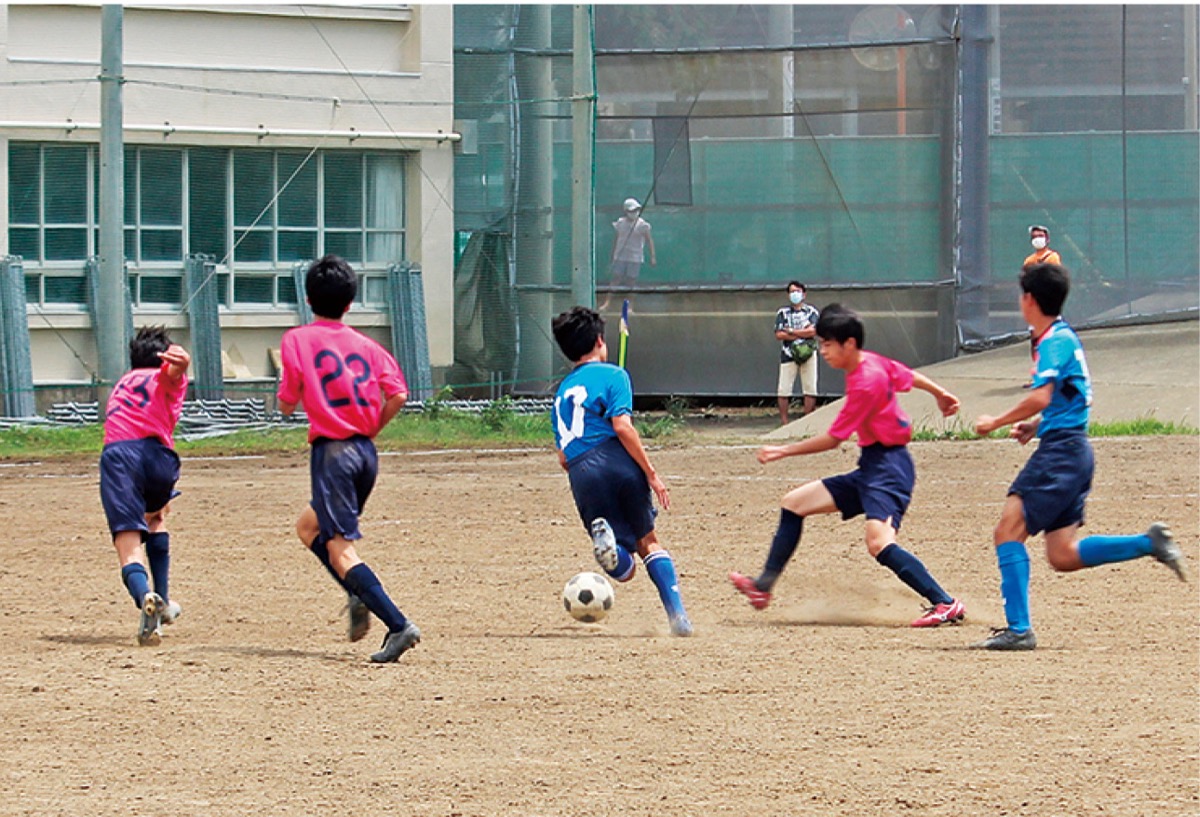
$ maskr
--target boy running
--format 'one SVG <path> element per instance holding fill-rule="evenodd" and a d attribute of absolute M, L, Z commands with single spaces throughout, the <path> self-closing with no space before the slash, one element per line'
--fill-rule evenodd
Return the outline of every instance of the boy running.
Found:
<path fill-rule="evenodd" d="M 380 345 L 342 322 L 357 292 L 357 276 L 348 263 L 330 254 L 310 265 L 305 284 L 307 298 L 316 317 L 312 323 L 285 332 L 281 345 L 283 370 L 277 396 L 281 412 L 289 416 L 302 401 L 310 426 L 309 434 L 312 499 L 296 523 L 297 534 L 349 596 L 350 641 L 363 639 L 369 627 L 368 611 L 375 614 L 389 628 L 381 648 L 369 658 L 374 663 L 392 663 L 421 640 L 420 630 L 399 611 L 369 566 L 358 557 L 353 541 L 362 538 L 357 522 L 375 483 L 379 466 L 373 439 L 407 401 L 407 383 L 395 359 Z"/>
<path fill-rule="evenodd" d="M 844 520 L 864 514 L 867 552 L 931 604 L 923 615 L 910 624 L 914 627 L 934 627 L 963 620 L 966 607 L 942 589 L 919 559 L 895 543 L 915 482 L 915 468 L 907 446 L 912 437 L 911 421 L 898 404 L 895 394 L 915 387 L 933 394 L 944 417 L 954 415 L 959 409 L 959 399 L 922 374 L 884 356 L 862 349 L 865 329 L 857 314 L 834 303 L 822 311 L 815 327 L 822 357 L 832 367 L 846 372 L 846 395 L 843 407 L 828 431 L 794 444 L 762 447 L 756 458 L 763 464 L 787 457 L 832 450 L 856 433 L 861 452 L 856 471 L 807 483 L 784 495 L 778 527 L 760 575 L 756 579 L 734 572 L 729 577 L 736 589 L 747 597 L 754 608 L 763 611 L 771 601 L 773 587 L 798 546 L 805 516 L 840 512 Z"/>
<path fill-rule="evenodd" d="M 592 537 L 594 558 L 606 573 L 620 583 L 632 579 L 636 566 L 631 551 L 637 552 L 658 592 L 674 636 L 690 636 L 694 632 L 680 596 L 676 571 L 670 554 L 660 546 L 655 530 L 654 496 L 665 510 L 670 507 L 669 491 L 650 463 L 632 419 L 632 387 L 627 371 L 607 362 L 608 350 L 604 337 L 604 321 L 596 311 L 578 305 L 554 318 L 551 328 L 560 350 L 575 365 L 557 389 L 552 413 L 558 460 L 567 474 L 580 518 Z"/>
<path fill-rule="evenodd" d="M 1144 534 L 1120 536 L 1090 536 L 1076 542 L 1076 533 L 1084 521 L 1085 500 L 1091 488 L 1095 460 L 1087 433 L 1092 395 L 1089 373 L 1080 339 L 1060 315 L 1069 291 L 1069 275 L 1064 267 L 1051 263 L 1035 263 L 1020 272 L 1020 307 L 1025 321 L 1031 326 L 1035 347 L 1035 369 L 1029 393 L 1011 409 L 997 417 L 982 415 L 976 419 L 975 430 L 981 436 L 1013 423 L 1010 436 L 1023 445 L 1039 436 L 1039 445 L 1011 486 L 994 533 L 1007 626 L 972 647 L 996 650 L 1031 650 L 1037 647 L 1029 610 L 1030 560 L 1024 544 L 1029 536 L 1044 532 L 1046 555 L 1052 568 L 1063 573 L 1150 555 L 1173 570 L 1181 580 L 1187 581 L 1182 552 L 1165 524 L 1155 521 Z"/>
<path fill-rule="evenodd" d="M 121 377 L 110 394 L 106 407 L 104 445 L 99 463 L 101 500 L 121 567 L 121 580 L 141 613 L 137 637 L 139 645 L 154 646 L 161 642 L 160 623 L 172 624 L 181 613 L 181 608 L 169 598 L 169 535 L 165 519 L 180 472 L 180 460 L 173 448 L 173 432 L 180 416 L 188 382 L 186 373 L 191 358 L 183 347 L 172 343 L 164 327 L 142 327 L 130 344 L 131 370 Z"/>

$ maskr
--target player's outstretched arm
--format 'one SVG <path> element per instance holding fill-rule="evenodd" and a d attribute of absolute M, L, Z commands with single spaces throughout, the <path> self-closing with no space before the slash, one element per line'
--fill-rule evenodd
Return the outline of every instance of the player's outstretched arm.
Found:
<path fill-rule="evenodd" d="M 168 364 L 167 373 L 172 380 L 178 380 L 186 371 L 190 364 L 190 356 L 184 347 L 177 344 L 172 344 L 164 351 L 159 353 L 159 359 Z"/>
<path fill-rule="evenodd" d="M 1015 406 L 999 416 L 982 415 L 977 418 L 975 424 L 975 432 L 982 436 L 1010 424 L 1030 419 L 1039 414 L 1049 405 L 1053 392 L 1053 383 L 1047 383 L 1031 392 Z M 1022 424 L 1023 428 L 1013 430 L 1019 433 L 1012 435 L 1018 439 L 1028 430 L 1028 424 Z M 1032 429 L 1036 432 L 1036 422 Z"/>
<path fill-rule="evenodd" d="M 927 392 L 934 396 L 938 406 L 944 417 L 950 417 L 958 412 L 961 404 L 958 398 L 931 379 L 914 369 L 913 373 L 913 387 Z"/>
<path fill-rule="evenodd" d="M 765 446 L 757 453 L 757 458 L 760 463 L 764 464 L 788 457 L 822 452 L 835 449 L 843 442 L 826 431 L 820 434 L 798 442 L 784 445 L 772 446 Z"/>
<path fill-rule="evenodd" d="M 670 509 L 669 491 L 650 463 L 639 435 L 633 424 L 631 415 L 625 414 L 613 418 L 612 423 L 618 438 L 623 446 L 645 474 L 651 488 L 663 509 Z"/>

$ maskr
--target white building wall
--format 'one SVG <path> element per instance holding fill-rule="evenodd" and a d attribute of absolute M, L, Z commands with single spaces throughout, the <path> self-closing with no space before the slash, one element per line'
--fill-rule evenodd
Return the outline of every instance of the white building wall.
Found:
<path fill-rule="evenodd" d="M 453 9 L 448 5 L 406 7 L 194 5 L 172 7 L 165 5 L 124 7 L 124 122 L 126 144 L 405 151 L 407 162 L 407 256 L 423 270 L 431 363 L 435 369 L 453 363 L 453 252 Z M 0 224 L 8 225 L 7 149 L 10 142 L 98 143 L 101 9 L 94 6 L 0 5 Z M 36 384 L 89 381 L 96 354 L 85 309 L 30 310 Z M 273 376 L 267 350 L 277 346 L 280 333 L 297 322 L 295 310 L 222 310 L 222 346 L 234 344 L 255 377 Z M 390 345 L 387 313 L 365 309 L 352 312 L 348 321 Z M 186 339 L 186 316 L 138 309 L 134 323 L 168 323 Z M 9 253 L 7 228 L 0 231 L 0 253 Z"/>

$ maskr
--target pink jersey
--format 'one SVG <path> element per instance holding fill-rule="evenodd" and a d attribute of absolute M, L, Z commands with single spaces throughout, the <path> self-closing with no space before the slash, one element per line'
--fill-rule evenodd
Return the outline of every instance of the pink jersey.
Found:
<path fill-rule="evenodd" d="M 912 438 L 911 419 L 900 407 L 896 397 L 896 393 L 910 391 L 913 385 L 913 374 L 911 369 L 899 362 L 875 353 L 863 350 L 859 365 L 846 375 L 846 396 L 844 404 L 827 433 L 842 441 L 857 433 L 859 446 L 864 447 L 878 442 L 888 446 L 906 445 Z"/>
<path fill-rule="evenodd" d="M 185 372 L 176 380 L 168 375 L 168 364 L 164 363 L 159 369 L 143 368 L 130 370 L 117 382 L 108 399 L 106 410 L 104 444 L 108 443 L 154 437 L 173 449 L 173 432 L 181 413 L 188 382 Z"/>
<path fill-rule="evenodd" d="M 381 391 L 389 398 L 408 391 L 405 378 L 394 358 L 378 343 L 341 322 L 319 319 L 310 324 L 292 329 L 284 334 L 281 345 L 283 370 L 277 397 L 281 402 L 294 404 L 302 402 L 309 421 L 309 443 L 321 436 L 328 439 L 345 439 L 357 435 L 373 438 L 378 432 L 383 401 Z"/>

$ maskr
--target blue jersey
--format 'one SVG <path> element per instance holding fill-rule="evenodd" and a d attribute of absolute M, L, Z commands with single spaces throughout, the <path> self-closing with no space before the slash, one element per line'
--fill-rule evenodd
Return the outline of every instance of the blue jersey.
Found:
<path fill-rule="evenodd" d="M 1087 429 L 1092 398 L 1092 388 L 1082 345 L 1076 333 L 1066 322 L 1060 319 L 1055 321 L 1038 343 L 1036 351 L 1036 367 L 1031 386 L 1034 390 L 1053 382 L 1053 391 L 1050 403 L 1043 412 L 1038 431 L 1040 437 L 1055 429 Z"/>
<path fill-rule="evenodd" d="M 626 371 L 612 364 L 596 361 L 577 366 L 560 384 L 556 394 L 552 414 L 556 444 L 570 462 L 591 449 L 617 436 L 612 424 L 613 417 L 632 414 L 632 389 L 630 379 Z"/>

